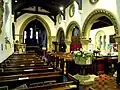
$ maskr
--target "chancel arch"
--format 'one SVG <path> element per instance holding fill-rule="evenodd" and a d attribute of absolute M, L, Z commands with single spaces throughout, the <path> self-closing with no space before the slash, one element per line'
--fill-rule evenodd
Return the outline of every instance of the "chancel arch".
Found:
<path fill-rule="evenodd" d="M 65 37 L 64 31 L 62 27 L 61 26 L 58 30 L 56 37 L 57 41 L 56 39 L 58 46 L 57 44 L 58 48 L 58 51 L 61 52 L 65 52 L 66 50 Z"/>
<path fill-rule="evenodd" d="M 99 9 L 95 10 L 89 14 L 85 21 L 83 25 L 82 32 L 82 38 L 86 40 L 86 41 L 90 39 L 90 36 L 95 38 L 91 40 L 95 42 L 94 43 L 92 42 L 93 45 L 91 45 L 95 47 L 91 50 L 101 49 L 103 53 L 104 51 L 106 52 L 111 44 L 115 44 L 113 43 L 111 43 L 109 39 L 110 39 L 110 30 L 112 30 L 112 35 L 116 35 L 114 34 L 118 35 L 119 33 L 118 29 L 119 31 L 118 23 L 116 17 L 109 11 L 104 9 Z M 105 33 L 99 32 L 98 34 L 97 31 L 99 30 L 101 30 L 99 29 L 104 30 Z M 96 40 L 96 36 L 97 34 L 97 39 L 98 37 L 99 41 L 98 44 L 99 42 L 98 46 Z M 88 49 L 87 46 L 89 47 L 88 44 L 90 42 L 86 43 L 86 50 Z M 92 33 L 90 33 L 94 31 L 92 30 L 94 30 L 95 35 Z M 93 35 L 90 35 L 91 34 Z"/>
<path fill-rule="evenodd" d="M 95 10 L 89 14 L 85 21 L 83 25 L 82 32 L 82 36 L 84 36 L 84 38 L 88 39 L 89 37 L 90 31 L 93 24 L 97 19 L 104 16 L 108 18 L 112 23 L 114 26 L 115 31 L 116 35 L 119 34 L 118 29 L 119 31 L 118 23 L 116 18 L 110 11 L 103 9 L 98 9 L 96 10 Z"/>
<path fill-rule="evenodd" d="M 68 53 L 70 51 L 76 50 L 75 49 L 83 47 L 82 46 L 80 41 L 81 35 L 80 26 L 79 25 L 76 21 L 72 21 L 68 26 L 66 32 L 66 39 L 67 49 Z"/>
<path fill-rule="evenodd" d="M 51 40 L 48 38 L 51 36 L 51 32 L 49 26 L 45 20 L 39 16 L 35 15 L 33 16 L 32 16 L 25 20 L 20 29 L 19 33 L 21 37 L 19 37 L 19 41 L 20 43 L 24 43 L 24 38 L 23 40 L 24 34 L 23 36 L 24 32 L 24 31 L 29 23 L 36 20 L 38 22 L 42 24 L 44 28 L 46 33 L 46 39 L 47 37 L 46 41 L 47 39 L 47 45 L 46 46 L 47 50 L 49 50 L 51 46 Z"/>

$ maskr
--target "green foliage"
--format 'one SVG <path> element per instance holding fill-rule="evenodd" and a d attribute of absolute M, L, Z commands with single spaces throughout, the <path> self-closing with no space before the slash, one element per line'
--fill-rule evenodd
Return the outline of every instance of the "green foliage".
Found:
<path fill-rule="evenodd" d="M 72 56 L 76 58 L 77 57 L 82 57 L 86 58 L 91 57 L 93 60 L 95 58 L 94 54 L 89 52 L 85 52 L 77 51 L 73 53 Z"/>
<path fill-rule="evenodd" d="M 86 63 L 89 59 L 89 63 L 90 61 L 92 64 L 92 62 L 95 58 L 94 54 L 90 52 L 85 52 L 77 51 L 72 54 L 72 55 L 75 60 L 75 63 L 80 64 L 86 64 Z"/>

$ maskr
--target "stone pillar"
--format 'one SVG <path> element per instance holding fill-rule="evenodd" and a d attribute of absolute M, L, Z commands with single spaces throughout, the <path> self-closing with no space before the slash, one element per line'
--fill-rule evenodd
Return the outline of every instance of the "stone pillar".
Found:
<path fill-rule="evenodd" d="M 23 39 L 23 35 L 18 35 L 19 37 L 19 43 L 23 43 L 24 42 Z"/>
<path fill-rule="evenodd" d="M 57 50 L 59 53 L 59 44 L 61 43 L 57 42 Z"/>
<path fill-rule="evenodd" d="M 88 50 L 88 45 L 91 41 L 92 40 L 83 39 L 79 40 L 81 41 L 82 47 L 84 51 Z"/>
<path fill-rule="evenodd" d="M 118 44 L 118 62 L 120 62 L 120 36 L 115 36 L 115 38 L 114 36 L 115 40 Z"/>
<path fill-rule="evenodd" d="M 50 39 L 49 43 L 50 43 L 49 47 L 49 51 L 55 50 L 53 49 L 55 48 L 53 43 L 51 42 L 56 42 L 56 36 L 50 36 L 49 41 Z"/>
<path fill-rule="evenodd" d="M 69 53 L 70 51 L 70 47 L 71 41 L 67 41 L 66 39 L 66 52 Z"/>
<path fill-rule="evenodd" d="M 52 46 L 55 51 L 59 51 L 59 43 L 55 41 L 53 41 L 52 44 L 54 46 Z"/>
<path fill-rule="evenodd" d="M 51 46 L 51 36 L 48 36 L 47 41 L 47 51 L 51 51 L 51 48 L 50 50 Z"/>

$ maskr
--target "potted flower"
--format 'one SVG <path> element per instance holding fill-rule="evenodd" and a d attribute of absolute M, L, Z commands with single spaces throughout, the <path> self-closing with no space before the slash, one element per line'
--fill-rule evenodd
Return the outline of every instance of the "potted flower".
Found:
<path fill-rule="evenodd" d="M 87 65 L 92 64 L 92 59 L 93 61 L 95 57 L 93 53 L 89 52 L 77 51 L 72 54 L 72 55 L 74 59 L 76 64 L 83 65 Z"/>

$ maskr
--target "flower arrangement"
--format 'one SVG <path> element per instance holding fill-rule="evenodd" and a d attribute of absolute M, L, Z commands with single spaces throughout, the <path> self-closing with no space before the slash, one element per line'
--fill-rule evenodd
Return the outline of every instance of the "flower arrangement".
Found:
<path fill-rule="evenodd" d="M 77 51 L 72 54 L 72 55 L 74 59 L 76 64 L 84 65 L 88 64 L 92 64 L 92 60 L 96 59 L 95 58 L 94 54 L 90 52 Z"/>

